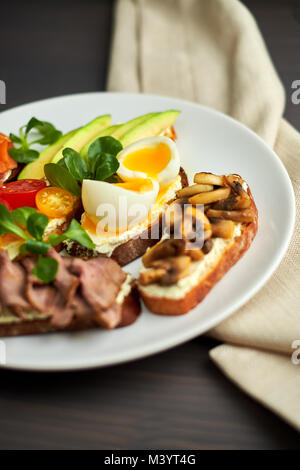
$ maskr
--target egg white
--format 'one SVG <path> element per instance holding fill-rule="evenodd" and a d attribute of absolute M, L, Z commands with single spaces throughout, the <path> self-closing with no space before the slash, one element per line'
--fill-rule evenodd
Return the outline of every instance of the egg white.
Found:
<path fill-rule="evenodd" d="M 99 217 L 100 228 L 105 228 L 110 232 L 126 230 L 133 225 L 137 224 L 147 216 L 155 201 L 159 190 L 159 185 L 157 181 L 149 180 L 152 185 L 152 189 L 141 191 L 128 190 L 116 185 L 102 181 L 89 180 L 85 179 L 82 185 L 82 202 L 85 212 L 88 214 Z"/>

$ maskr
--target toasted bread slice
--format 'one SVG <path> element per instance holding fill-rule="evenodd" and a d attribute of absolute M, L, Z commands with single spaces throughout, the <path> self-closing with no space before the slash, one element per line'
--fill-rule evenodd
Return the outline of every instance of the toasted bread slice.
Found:
<path fill-rule="evenodd" d="M 161 218 L 165 208 L 162 208 L 161 212 L 154 225 L 144 228 L 137 234 L 131 238 L 119 244 L 109 253 L 103 253 L 86 249 L 76 242 L 68 242 L 65 244 L 65 248 L 68 254 L 75 257 L 88 258 L 95 256 L 108 256 L 115 260 L 121 266 L 126 265 L 144 254 L 148 248 L 154 245 L 161 237 Z M 180 168 L 180 179 L 181 183 L 180 185 L 182 189 L 188 185 L 188 178 L 183 168 Z M 151 237 L 151 232 L 156 234 L 155 238 Z"/>
<path fill-rule="evenodd" d="M 202 258 L 198 261 L 192 261 L 187 275 L 181 278 L 176 282 L 169 285 L 163 285 L 157 281 L 153 283 L 145 284 L 143 280 L 144 273 L 148 272 L 154 268 L 149 267 L 141 269 L 140 279 L 138 285 L 140 295 L 148 309 L 155 313 L 165 315 L 178 315 L 185 314 L 203 300 L 212 288 L 241 257 L 250 246 L 256 234 L 258 226 L 258 215 L 256 206 L 249 188 L 239 176 L 239 182 L 243 182 L 243 186 L 250 200 L 248 209 L 252 214 L 252 220 L 247 222 L 239 223 L 234 221 L 234 229 L 232 237 L 228 239 L 216 237 L 212 239 L 212 249 L 206 254 L 202 254 Z M 207 205 L 205 214 L 209 213 Z M 211 219 L 213 223 L 216 219 Z"/>

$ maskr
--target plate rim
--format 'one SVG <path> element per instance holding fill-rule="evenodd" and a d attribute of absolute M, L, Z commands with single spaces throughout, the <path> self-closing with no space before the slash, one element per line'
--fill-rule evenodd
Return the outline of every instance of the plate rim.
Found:
<path fill-rule="evenodd" d="M 65 94 L 25 103 L 1 112 L 0 117 L 5 117 L 5 114 L 21 110 L 34 104 L 42 104 L 49 101 L 62 100 L 67 98 L 82 97 L 94 95 L 98 95 L 128 96 L 152 98 L 166 100 L 172 100 L 180 105 L 180 103 L 197 108 L 223 119 L 231 121 L 232 125 L 237 126 L 241 131 L 249 134 L 265 148 L 275 160 L 280 169 L 289 193 L 289 202 L 290 222 L 289 226 L 285 228 L 285 235 L 284 240 L 276 254 L 273 258 L 268 269 L 264 273 L 260 282 L 251 289 L 241 298 L 224 310 L 218 315 L 207 320 L 204 327 L 200 324 L 198 328 L 194 325 L 192 333 L 189 329 L 180 334 L 178 339 L 178 333 L 170 337 L 165 337 L 155 343 L 146 344 L 138 352 L 134 351 L 127 353 L 121 353 L 121 357 L 112 358 L 99 362 L 99 358 L 80 361 L 61 363 L 57 365 L 50 363 L 32 365 L 20 364 L 12 362 L 5 364 L 0 364 L 2 369 L 37 372 L 60 372 L 86 370 L 113 366 L 142 359 L 167 350 L 191 340 L 209 330 L 213 327 L 227 318 L 248 302 L 258 291 L 262 289 L 274 273 L 282 260 L 289 246 L 294 231 L 296 212 L 296 207 L 295 196 L 292 183 L 284 164 L 274 150 L 257 134 L 254 131 L 232 117 L 222 112 L 196 102 L 170 96 L 156 94 L 112 91 L 108 92 L 104 91 L 90 91 L 86 92 Z M 10 339 L 9 336 L 3 339 Z"/>

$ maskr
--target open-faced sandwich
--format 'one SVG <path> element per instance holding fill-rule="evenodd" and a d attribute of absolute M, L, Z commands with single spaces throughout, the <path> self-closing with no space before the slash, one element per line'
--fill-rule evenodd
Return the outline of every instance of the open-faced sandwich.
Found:
<path fill-rule="evenodd" d="M 244 180 L 237 175 L 218 176 L 207 173 L 196 173 L 193 185 L 189 186 L 187 176 L 181 164 L 173 125 L 180 112 L 171 110 L 143 115 L 123 124 L 112 125 L 110 115 L 100 116 L 87 124 L 64 135 L 51 124 L 34 118 L 20 128 L 19 135 L 0 136 L 0 336 L 7 336 L 102 327 L 108 329 L 130 325 L 137 319 L 140 312 L 140 296 L 151 311 L 169 315 L 185 313 L 201 301 L 212 287 L 241 256 L 249 246 L 257 231 L 257 211 L 250 190 Z M 137 281 L 120 267 L 143 255 L 143 266 Z"/>
<path fill-rule="evenodd" d="M 194 184 L 177 192 L 178 199 L 171 204 L 168 230 L 161 241 L 148 250 L 142 260 L 143 264 L 139 278 L 139 292 L 145 304 L 152 312 L 168 315 L 178 315 L 186 313 L 198 304 L 224 275 L 241 257 L 249 247 L 257 231 L 257 210 L 249 188 L 244 180 L 239 176 L 234 174 L 221 176 L 208 173 L 197 173 L 194 178 Z"/>

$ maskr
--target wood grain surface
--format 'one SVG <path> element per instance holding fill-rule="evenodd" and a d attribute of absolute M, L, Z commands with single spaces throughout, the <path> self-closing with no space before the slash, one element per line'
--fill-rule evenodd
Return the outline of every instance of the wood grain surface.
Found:
<path fill-rule="evenodd" d="M 167 352 L 139 361 L 115 367 L 90 371 L 58 374 L 24 373 L 0 370 L 0 449 L 141 449 L 145 448 L 194 449 L 271 449 L 300 448 L 299 434 L 270 412 L 256 403 L 227 380 L 208 358 L 208 352 L 217 342 L 202 337 Z M 104 89 L 107 70 L 111 35 L 113 4 L 111 0 L 61 1 L 41 2 L 6 1 L 1 7 L 2 20 L 0 31 L 0 79 L 5 80 L 7 87 L 7 105 L 0 105 L 1 111 L 22 103 L 62 94 Z M 244 2 L 255 15 L 264 35 L 272 57 L 287 90 L 287 103 L 286 116 L 299 128 L 300 106 L 293 105 L 290 100 L 291 82 L 300 78 L 299 48 L 300 44 L 300 23 L 297 19 L 298 2 L 287 1 L 249 0 Z"/>

